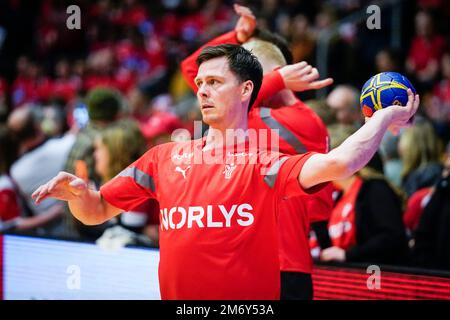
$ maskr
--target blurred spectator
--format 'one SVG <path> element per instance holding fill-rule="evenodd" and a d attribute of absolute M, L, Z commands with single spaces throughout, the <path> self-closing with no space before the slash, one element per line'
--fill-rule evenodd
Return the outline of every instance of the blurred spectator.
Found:
<path fill-rule="evenodd" d="M 414 234 L 414 240 L 413 258 L 416 265 L 430 268 L 450 270 L 450 173 L 450 143 L 447 147 L 445 165 L 442 176 L 433 189 L 429 202 L 426 205 L 420 218 L 418 226 Z"/>
<path fill-rule="evenodd" d="M 390 71 L 399 72 L 400 70 L 400 61 L 398 52 L 392 49 L 388 48 L 381 50 L 377 53 L 375 57 L 376 71 L 377 73 L 386 72 L 392 72 Z"/>
<path fill-rule="evenodd" d="M 427 187 L 418 190 L 411 195 L 408 200 L 406 209 L 403 218 L 405 226 L 407 230 L 409 236 L 411 237 L 416 230 L 418 226 L 420 219 L 424 209 L 428 204 L 431 198 L 433 191 L 433 187 Z"/>
<path fill-rule="evenodd" d="M 352 125 L 356 128 L 360 127 L 363 121 L 362 114 L 359 107 L 359 91 L 355 88 L 351 86 L 347 85 L 338 85 L 330 92 L 328 96 L 326 101 L 329 107 L 336 112 L 336 116 L 338 123 L 346 125 Z"/>
<path fill-rule="evenodd" d="M 315 39 L 310 29 L 308 18 L 302 14 L 299 14 L 294 17 L 292 21 L 291 28 L 291 45 L 293 58 L 293 62 L 299 62 L 305 60 L 310 60 L 315 46 Z"/>
<path fill-rule="evenodd" d="M 4 126 L 0 126 L 0 230 L 7 229 L 5 225 L 7 222 L 17 218 L 23 213 L 19 203 L 19 197 L 15 185 L 10 176 L 10 168 L 17 156 L 17 147 L 8 129 Z"/>
<path fill-rule="evenodd" d="M 172 99 L 167 95 L 161 94 L 166 90 L 167 75 L 163 73 L 152 79 L 144 82 L 132 90 L 128 96 L 131 115 L 134 119 L 138 121 L 141 130 L 149 146 L 153 146 L 162 143 L 169 142 L 171 133 L 175 130 L 184 126 L 178 116 L 173 112 Z"/>
<path fill-rule="evenodd" d="M 335 110 L 330 108 L 327 104 L 325 100 L 309 100 L 305 101 L 306 106 L 307 105 L 319 116 L 327 127 L 336 123 L 337 122 Z"/>
<path fill-rule="evenodd" d="M 66 115 L 62 107 L 55 105 L 50 105 L 42 107 L 43 118 L 41 124 L 42 130 L 47 137 L 62 137 L 67 130 L 66 125 Z"/>
<path fill-rule="evenodd" d="M 20 192 L 25 198 L 27 205 L 30 209 L 33 216 L 40 216 L 48 218 L 52 222 L 42 226 L 36 232 L 54 236 L 62 235 L 63 230 L 63 225 L 59 218 L 64 210 L 61 202 L 54 199 L 46 199 L 37 206 L 30 196 L 37 188 L 40 185 L 48 181 L 62 170 L 70 149 L 74 142 L 75 138 L 73 134 L 69 133 L 62 137 L 47 140 L 39 124 L 42 118 L 39 107 L 24 106 L 14 111 L 10 116 L 8 120 L 8 126 L 18 139 L 20 156 L 14 163 L 11 168 L 11 176 L 16 183 Z"/>
<path fill-rule="evenodd" d="M 94 140 L 99 133 L 118 119 L 122 104 L 121 99 L 121 95 L 113 89 L 102 87 L 98 87 L 88 92 L 86 99 L 87 109 L 88 109 L 89 121 L 88 125 L 77 134 L 75 142 L 69 154 L 65 167 L 65 171 L 78 175 L 81 173 L 76 172 L 76 168 L 85 167 L 85 169 L 79 169 L 87 173 L 86 179 L 92 181 L 98 186 L 100 182 L 100 178 L 95 171 L 95 160 L 93 156 L 94 148 Z"/>
<path fill-rule="evenodd" d="M 450 141 L 450 51 L 448 51 L 442 56 L 441 63 L 441 67 L 442 79 L 434 85 L 432 98 L 425 105 L 425 111 L 428 116 L 433 122 L 439 136 L 446 142 Z"/>
<path fill-rule="evenodd" d="M 406 63 L 407 71 L 415 76 L 419 89 L 429 89 L 438 74 L 439 66 L 439 62 L 446 48 L 446 42 L 444 37 L 435 33 L 433 22 L 433 17 L 428 13 L 424 11 L 419 11 L 416 16 L 415 20 L 416 36 L 413 40 L 410 48 Z"/>
<path fill-rule="evenodd" d="M 55 74 L 56 78 L 52 81 L 52 96 L 55 97 L 62 98 L 66 103 L 70 101 L 75 98 L 76 93 L 80 90 L 82 86 L 82 82 L 81 77 L 74 75 L 71 67 L 68 60 L 64 59 L 60 59 L 57 63 L 55 67 Z"/>
<path fill-rule="evenodd" d="M 401 188 L 402 178 L 401 174 L 403 166 L 398 150 L 399 136 L 395 136 L 389 131 L 387 131 L 384 136 L 379 151 L 381 156 L 383 160 L 383 170 L 386 177 L 388 181 L 389 181 L 397 187 Z"/>
<path fill-rule="evenodd" d="M 340 193 L 335 204 L 328 226 L 332 247 L 322 250 L 319 258 L 324 261 L 337 261 L 404 264 L 407 258 L 407 246 L 406 237 L 402 220 L 402 201 L 400 196 L 389 184 L 381 173 L 375 169 L 381 167 L 381 159 L 377 153 L 367 166 L 351 177 L 345 180 L 333 181 L 336 188 Z M 340 144 L 342 139 L 353 130 L 348 126 L 338 136 L 334 136 L 331 130 L 333 146 Z M 318 255 L 316 247 L 313 254 Z"/>
<path fill-rule="evenodd" d="M 399 143 L 399 152 L 403 165 L 403 169 L 401 174 L 402 178 L 402 187 L 409 197 L 416 191 L 422 188 L 429 187 L 435 184 L 441 175 L 442 167 L 440 160 L 442 149 L 441 143 L 435 133 L 434 129 L 428 120 L 417 118 L 416 123 L 413 127 L 406 129 L 401 135 Z"/>
<path fill-rule="evenodd" d="M 128 121 L 109 128 L 102 132 L 100 136 L 96 139 L 94 156 L 96 161 L 96 171 L 102 179 L 102 183 L 105 183 L 121 172 L 125 168 L 139 158 L 146 150 L 146 142 L 137 124 L 133 121 Z M 150 200 L 131 212 L 124 212 L 118 216 L 121 225 L 130 230 L 139 233 L 145 233 L 151 238 L 153 242 L 158 242 L 159 205 L 155 200 Z"/>
<path fill-rule="evenodd" d="M 6 80 L 1 77 L 0 78 L 0 123 L 4 122 L 6 120 L 8 112 L 8 107 L 6 99 L 7 99 L 8 87 Z"/>

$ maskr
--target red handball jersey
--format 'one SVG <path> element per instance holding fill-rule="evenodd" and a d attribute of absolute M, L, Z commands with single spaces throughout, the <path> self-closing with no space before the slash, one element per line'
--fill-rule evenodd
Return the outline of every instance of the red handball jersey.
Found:
<path fill-rule="evenodd" d="M 321 119 L 309 107 L 299 100 L 296 104 L 276 109 L 261 107 L 263 100 L 277 93 L 285 88 L 284 82 L 278 71 L 274 71 L 265 75 L 257 98 L 249 114 L 249 128 L 258 130 L 265 129 L 267 133 L 266 146 L 269 150 L 273 148 L 282 153 L 294 155 L 312 151 L 323 153 L 328 152 L 328 132 Z M 332 208 L 332 186 L 330 185 L 312 196 L 299 198 L 280 202 L 280 212 L 286 212 L 286 214 L 280 214 L 280 262 L 281 270 L 308 273 L 312 273 L 312 261 L 308 241 L 309 226 L 310 222 L 326 220 L 330 217 Z M 198 91 L 194 81 L 198 69 L 196 59 L 204 47 L 227 43 L 232 44 L 239 44 L 236 37 L 236 32 L 231 31 L 212 40 L 185 59 L 181 65 L 182 73 L 194 92 Z M 272 140 L 270 129 L 279 130 L 279 134 Z M 278 146 L 272 145 L 272 141 L 278 141 Z"/>
<path fill-rule="evenodd" d="M 305 162 L 313 153 L 289 156 L 278 153 L 263 152 L 246 144 L 236 145 L 234 149 L 202 151 L 205 139 L 187 142 L 163 144 L 153 148 L 101 188 L 101 195 L 111 204 L 126 211 L 151 198 L 158 199 L 160 206 L 160 257 L 159 274 L 161 299 L 279 299 L 280 274 L 278 254 L 277 217 L 279 199 L 307 194 L 298 183 L 298 176 Z M 314 193 L 320 186 L 307 190 Z"/>
<path fill-rule="evenodd" d="M 280 202 L 279 227 L 279 245 L 280 269 L 284 271 L 311 273 L 313 264 L 310 252 L 308 238 L 310 222 L 325 220 L 329 218 L 332 208 L 332 186 L 329 185 L 313 195 L 294 197 Z M 290 154 L 299 154 L 311 151 L 324 153 L 328 152 L 328 132 L 321 119 L 309 107 L 299 100 L 296 104 L 276 109 L 272 109 L 261 107 L 256 107 L 251 110 L 249 116 L 249 127 L 257 130 L 266 129 L 269 136 L 274 134 L 278 136 L 275 140 L 271 137 L 266 141 L 278 141 L 278 148 L 281 153 Z M 271 149 L 275 146 L 269 145 L 267 149 Z M 263 97 L 265 92 L 260 92 Z M 274 77 L 274 81 L 278 80 Z"/>

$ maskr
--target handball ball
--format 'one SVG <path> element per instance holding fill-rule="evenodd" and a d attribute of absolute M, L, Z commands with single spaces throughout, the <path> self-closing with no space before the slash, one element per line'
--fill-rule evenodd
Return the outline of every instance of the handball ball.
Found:
<path fill-rule="evenodd" d="M 365 117 L 371 117 L 375 111 L 393 105 L 401 105 L 405 106 L 408 100 L 407 91 L 408 87 L 415 94 L 416 92 L 410 81 L 404 75 L 394 72 L 383 72 L 371 77 L 364 85 L 361 92 L 360 103 L 361 110 Z"/>

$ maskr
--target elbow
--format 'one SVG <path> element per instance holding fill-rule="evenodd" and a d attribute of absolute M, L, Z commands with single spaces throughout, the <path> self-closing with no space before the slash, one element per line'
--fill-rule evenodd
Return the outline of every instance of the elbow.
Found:
<path fill-rule="evenodd" d="M 94 226 L 102 224 L 108 220 L 108 219 L 102 217 L 101 215 L 97 214 L 86 214 L 86 215 L 79 216 L 81 215 L 74 215 L 78 221 L 79 220 L 83 225 L 90 226 Z"/>

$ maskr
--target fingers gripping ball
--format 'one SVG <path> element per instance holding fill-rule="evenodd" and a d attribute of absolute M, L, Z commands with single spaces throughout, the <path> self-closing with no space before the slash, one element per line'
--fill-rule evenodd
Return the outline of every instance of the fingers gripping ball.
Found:
<path fill-rule="evenodd" d="M 385 108 L 392 105 L 401 105 L 405 106 L 408 100 L 407 89 L 410 88 L 416 95 L 416 91 L 410 81 L 404 75 L 394 72 L 383 72 L 371 77 L 363 86 L 360 97 L 360 104 L 361 110 L 365 117 L 371 117 L 375 111 Z"/>

